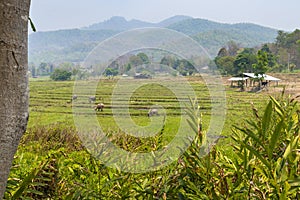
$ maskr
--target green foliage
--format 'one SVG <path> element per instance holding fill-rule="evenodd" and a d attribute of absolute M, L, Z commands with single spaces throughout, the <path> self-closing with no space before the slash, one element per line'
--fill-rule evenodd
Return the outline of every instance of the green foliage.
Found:
<path fill-rule="evenodd" d="M 267 52 L 260 50 L 259 50 L 257 54 L 257 63 L 255 64 L 253 64 L 253 72 L 254 72 L 256 76 L 265 74 L 269 68 L 268 56 Z"/>
<path fill-rule="evenodd" d="M 126 73 L 133 69 L 133 72 L 137 72 L 141 73 L 143 71 L 147 71 L 147 64 L 151 63 L 147 55 L 147 54 L 141 52 L 136 55 L 127 54 L 122 56 L 121 56 L 115 60 L 105 69 L 104 74 L 106 76 L 117 76 L 115 75 Z M 130 74 L 133 75 L 135 74 Z"/>
<path fill-rule="evenodd" d="M 234 68 L 234 62 L 235 58 L 232 56 L 219 56 L 215 58 L 215 62 L 222 74 L 226 75 L 229 74 L 234 74 L 236 70 Z"/>
<path fill-rule="evenodd" d="M 118 75 L 119 71 L 118 73 L 118 70 L 110 68 L 106 68 L 104 72 L 104 75 L 107 76 L 114 76 Z"/>
<path fill-rule="evenodd" d="M 141 57 L 134 55 L 129 58 L 129 62 L 132 66 L 136 67 L 142 65 L 143 63 L 143 61 Z"/>
<path fill-rule="evenodd" d="M 296 30 L 290 33 L 287 33 L 282 31 L 278 31 L 278 35 L 276 39 L 276 42 L 273 47 L 272 51 L 276 53 L 278 56 L 278 62 L 284 66 L 284 68 L 290 70 L 290 65 L 293 64 L 295 69 L 299 69 L 300 65 L 300 42 L 299 44 L 300 38 L 300 30 L 296 29 Z"/>
<path fill-rule="evenodd" d="M 241 74 L 245 72 L 252 72 L 253 70 L 253 65 L 257 63 L 257 57 L 256 57 L 254 49 L 253 49 L 245 48 L 247 49 L 243 49 L 243 51 L 238 54 L 235 59 L 233 64 L 234 66 L 234 74 Z"/>
<path fill-rule="evenodd" d="M 47 63 L 43 62 L 39 64 L 38 71 L 38 75 L 43 76 L 49 75 L 50 71 L 50 67 Z"/>
<path fill-rule="evenodd" d="M 32 99 L 31 103 L 32 117 L 40 120 L 35 124 L 31 123 L 27 132 L 22 139 L 12 167 L 4 199 L 152 199 L 299 199 L 300 191 L 299 129 L 300 117 L 299 106 L 296 99 L 282 97 L 278 99 L 271 97 L 263 109 L 253 107 L 253 117 L 247 118 L 241 122 L 241 116 L 246 116 L 250 109 L 240 102 L 247 103 L 250 98 L 258 104 L 265 101 L 257 94 L 240 94 L 228 92 L 228 119 L 231 123 L 235 120 L 240 124 L 233 127 L 231 139 L 220 137 L 217 145 L 210 141 L 210 137 L 207 133 L 206 111 L 202 110 L 204 106 L 210 106 L 202 101 L 191 100 L 186 109 L 189 124 L 195 135 L 191 140 L 191 146 L 183 153 L 181 157 L 169 166 L 158 171 L 141 174 L 124 173 L 119 169 L 108 168 L 100 161 L 91 156 L 83 146 L 76 134 L 76 130 L 72 122 L 73 118 L 69 120 L 67 113 L 62 117 L 62 108 L 69 109 L 66 102 L 71 94 L 73 82 L 57 82 L 37 81 L 31 83 Z M 99 121 L 108 124 L 109 128 L 104 130 L 112 142 L 119 147 L 127 151 L 138 152 L 145 152 L 154 151 L 167 145 L 166 137 L 172 127 L 178 125 L 175 120 L 169 125 L 172 115 L 167 118 L 162 129 L 156 136 L 149 138 L 138 138 L 127 135 L 119 130 L 113 130 L 113 121 L 108 111 L 105 116 L 99 116 Z M 130 109 L 134 110 L 132 118 L 138 124 L 148 124 L 135 108 L 136 104 L 143 105 L 146 92 L 151 90 L 152 98 L 148 97 L 154 104 L 155 98 L 168 105 L 173 101 L 169 95 L 170 91 L 159 89 L 160 93 L 155 90 L 160 86 L 155 84 L 136 90 L 131 99 L 134 103 Z M 113 81 L 101 82 L 101 90 L 109 94 L 114 85 Z M 202 98 L 206 94 L 201 84 L 192 82 L 191 85 Z M 172 104 L 174 111 L 169 112 L 176 115 L 176 105 Z M 246 110 L 240 117 L 237 110 Z M 42 114 L 36 115 L 36 111 L 44 109 Z M 55 115 L 49 111 L 60 112 Z M 57 94 L 54 100 L 49 98 Z M 61 121 L 53 124 L 49 121 Z M 45 108 L 45 104 L 52 105 Z M 43 125 L 47 121 L 48 125 Z"/>
<path fill-rule="evenodd" d="M 250 48 L 241 49 L 237 55 L 231 52 L 230 48 L 235 46 L 228 46 L 228 48 L 222 47 L 219 51 L 215 59 L 215 62 L 217 66 L 223 74 L 227 74 L 238 75 L 244 72 L 253 72 L 257 74 L 262 74 L 268 71 L 282 71 L 286 70 L 291 71 L 298 69 L 300 65 L 300 30 L 296 29 L 293 33 L 286 33 L 282 31 L 278 31 L 278 34 L 275 43 L 264 44 L 259 50 L 255 50 Z M 232 52 L 237 52 L 236 50 Z"/>
<path fill-rule="evenodd" d="M 269 43 L 273 42 L 276 35 L 276 30 L 270 30 L 262 28 L 261 29 L 250 24 L 239 24 L 241 25 L 231 29 L 230 27 L 224 29 L 210 30 L 198 33 L 192 37 L 201 44 L 208 51 L 211 56 L 216 56 L 220 48 L 227 46 L 228 42 L 232 42 L 237 43 L 239 47 L 252 48 L 260 45 L 264 43 Z M 234 55 L 231 52 L 230 55 Z"/>
<path fill-rule="evenodd" d="M 264 44 L 261 48 L 260 52 L 261 51 L 265 53 L 266 53 L 268 62 L 267 65 L 268 67 L 272 68 L 276 67 L 277 63 L 277 59 L 273 52 L 271 51 L 269 46 L 272 46 L 270 45 Z"/>
<path fill-rule="evenodd" d="M 160 64 L 168 66 L 172 68 L 177 71 L 178 71 L 178 73 L 184 76 L 191 75 L 198 71 L 195 68 L 188 60 L 184 59 L 179 59 L 175 57 L 169 56 L 165 56 L 161 59 Z"/>
<path fill-rule="evenodd" d="M 299 162 L 300 156 L 298 152 L 300 147 L 299 134 L 299 128 L 300 119 L 299 112 L 299 107 L 294 99 L 282 99 L 278 101 L 272 97 L 261 116 L 256 108 L 253 108 L 254 119 L 248 121 L 244 128 L 237 126 L 233 129 L 232 142 L 234 153 L 228 153 L 233 149 L 226 150 L 219 146 L 211 147 L 208 155 L 202 157 L 200 153 L 204 143 L 198 136 L 183 157 L 179 160 L 180 172 L 176 180 L 180 184 L 176 186 L 180 199 L 298 199 L 300 194 L 299 183 Z M 197 125 L 201 119 L 196 115 L 192 115 L 191 125 L 197 133 Z M 203 136 L 206 132 L 201 132 Z"/>
<path fill-rule="evenodd" d="M 125 68 L 125 72 L 127 72 L 131 70 L 132 68 L 131 64 L 130 63 L 126 65 Z"/>
<path fill-rule="evenodd" d="M 15 178 L 8 180 L 8 191 L 5 196 L 5 199 L 39 199 L 52 197 L 54 194 L 55 185 L 53 184 L 55 181 L 56 167 L 55 169 L 52 165 L 55 161 L 50 154 L 49 157 L 45 158 L 41 161 L 39 163 L 37 167 L 32 169 L 28 174 L 26 174 L 23 180 Z"/>
<path fill-rule="evenodd" d="M 239 156 L 245 174 L 250 181 L 247 185 L 249 198 L 280 199 L 298 199 L 300 192 L 299 187 L 299 157 L 298 150 L 300 146 L 299 135 L 299 124 L 300 120 L 299 113 L 299 107 L 296 101 L 288 99 L 284 99 L 277 101 L 272 97 L 266 108 L 263 117 L 260 116 L 257 109 L 253 108 L 254 115 L 254 119 L 249 121 L 246 127 L 242 128 L 235 127 L 233 137 L 232 137 L 236 144 L 234 147 L 238 156 Z"/>
<path fill-rule="evenodd" d="M 221 72 L 223 74 L 239 75 L 245 72 L 249 72 L 257 74 L 265 74 L 269 70 L 275 71 L 278 66 L 277 62 L 276 57 L 271 51 L 268 45 L 263 45 L 260 50 L 256 50 L 252 48 L 243 48 L 238 51 L 236 50 L 236 46 L 231 47 L 231 51 L 229 46 L 228 50 L 224 47 L 219 50 L 218 56 L 214 60 L 218 68 Z M 231 54 L 228 52 L 232 52 Z"/>
<path fill-rule="evenodd" d="M 55 81 L 66 81 L 71 79 L 72 74 L 73 73 L 66 70 L 57 68 L 58 69 L 55 69 L 53 73 L 50 76 L 51 79 Z"/>
<path fill-rule="evenodd" d="M 150 62 L 149 58 L 148 57 L 145 53 L 138 53 L 137 56 L 142 60 L 143 64 L 149 64 Z"/>

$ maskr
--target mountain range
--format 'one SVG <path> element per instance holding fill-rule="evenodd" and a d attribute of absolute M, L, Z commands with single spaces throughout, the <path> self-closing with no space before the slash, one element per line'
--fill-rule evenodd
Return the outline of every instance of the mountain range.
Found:
<path fill-rule="evenodd" d="M 32 33 L 29 36 L 29 62 L 36 64 L 43 62 L 51 63 L 72 62 L 81 62 L 98 43 L 120 32 L 136 28 L 153 27 L 159 27 L 168 28 L 188 35 L 197 41 L 209 52 L 211 56 L 215 56 L 220 48 L 226 45 L 229 41 L 233 41 L 242 46 L 247 47 L 253 47 L 258 46 L 264 43 L 274 42 L 277 35 L 278 30 L 249 23 L 245 23 L 231 24 L 214 22 L 204 19 L 194 18 L 187 16 L 178 15 L 164 20 L 158 23 L 152 23 L 134 19 L 128 21 L 123 17 L 115 16 L 107 20 L 78 29 L 72 29 Z"/>

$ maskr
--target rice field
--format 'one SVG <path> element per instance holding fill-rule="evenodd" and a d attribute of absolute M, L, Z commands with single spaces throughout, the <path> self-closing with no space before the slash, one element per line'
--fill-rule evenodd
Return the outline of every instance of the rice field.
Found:
<path fill-rule="evenodd" d="M 61 82 L 57 82 L 46 79 L 39 80 L 33 79 L 30 82 L 30 114 L 29 127 L 43 125 L 47 125 L 59 122 L 63 122 L 70 124 L 74 124 L 74 108 L 78 109 L 82 108 L 83 112 L 89 112 L 96 115 L 101 128 L 105 131 L 117 131 L 119 128 L 115 121 L 115 117 L 116 113 L 125 119 L 131 118 L 132 122 L 139 126 L 147 126 L 155 116 L 150 119 L 147 114 L 149 109 L 153 107 L 158 107 L 161 115 L 166 116 L 165 129 L 166 133 L 171 134 L 177 130 L 182 115 L 185 115 L 184 106 L 189 106 L 189 97 L 185 87 L 181 87 L 179 82 L 174 90 L 166 87 L 159 83 L 147 82 L 147 80 L 136 80 L 132 79 L 122 83 L 122 88 L 118 79 L 109 79 L 82 81 L 83 88 L 78 95 L 78 99 L 72 102 L 72 96 L 75 94 L 73 81 Z M 231 88 L 225 84 L 226 94 L 226 119 L 222 134 L 229 135 L 232 124 L 239 124 L 242 118 L 246 118 L 251 115 L 252 109 L 252 104 L 259 109 L 268 99 L 269 93 L 261 93 L 241 92 L 236 88 Z M 188 84 L 190 85 L 198 100 L 203 116 L 203 124 L 204 128 L 208 128 L 211 114 L 211 109 L 212 105 L 208 89 L 201 78 L 193 77 L 188 80 Z M 96 103 L 101 103 L 105 104 L 103 112 L 94 110 Z M 96 101 L 89 103 L 88 98 L 92 95 L 96 97 Z M 134 83 L 135 89 L 130 88 L 130 83 Z M 175 86 L 177 80 L 174 80 Z"/>

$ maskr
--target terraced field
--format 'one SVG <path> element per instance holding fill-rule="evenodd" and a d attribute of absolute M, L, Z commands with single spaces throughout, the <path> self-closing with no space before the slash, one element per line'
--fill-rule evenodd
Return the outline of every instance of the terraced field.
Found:
<path fill-rule="evenodd" d="M 126 109 L 128 109 L 132 120 L 137 124 L 141 126 L 145 126 L 150 123 L 150 119 L 147 115 L 148 110 L 153 106 L 160 106 L 164 108 L 167 118 L 164 132 L 171 133 L 177 130 L 182 112 L 180 103 L 184 102 L 188 107 L 189 103 L 189 98 L 184 91 L 180 91 L 174 94 L 174 92 L 160 84 L 151 83 L 146 85 L 144 80 L 134 80 L 136 85 L 142 85 L 133 91 L 127 92 L 125 83 L 125 89 L 117 91 L 116 95 L 115 87 L 118 82 L 117 80 L 105 79 L 98 82 L 96 94 L 96 102 L 89 103 L 88 98 L 90 95 L 88 92 L 79 94 L 75 104 L 73 101 L 74 106 L 81 107 L 92 112 L 95 105 L 100 102 L 106 104 L 103 112 L 99 111 L 95 113 L 101 126 L 105 131 L 117 131 L 118 127 L 115 122 L 113 114 L 113 109 L 117 110 L 119 114 L 123 112 L 126 114 Z M 30 80 L 30 116 L 29 127 L 41 125 L 46 125 L 59 122 L 64 123 L 73 124 L 73 113 L 71 100 L 73 93 L 74 81 L 62 82 L 57 82 L 46 80 Z M 230 128 L 232 124 L 240 123 L 240 119 L 251 116 L 252 109 L 251 102 L 259 109 L 265 102 L 268 99 L 269 93 L 261 93 L 239 92 L 238 89 L 225 86 L 226 90 L 226 104 L 227 108 L 226 121 L 222 134 L 226 135 L 230 134 Z M 208 127 L 211 111 L 211 101 L 207 87 L 200 78 L 193 78 L 188 81 L 197 96 L 203 115 L 203 121 L 204 129 Z M 119 98 L 125 95 L 130 96 L 129 101 Z M 86 81 L 86 85 L 95 84 L 95 81 Z M 179 85 L 175 90 L 181 90 Z"/>

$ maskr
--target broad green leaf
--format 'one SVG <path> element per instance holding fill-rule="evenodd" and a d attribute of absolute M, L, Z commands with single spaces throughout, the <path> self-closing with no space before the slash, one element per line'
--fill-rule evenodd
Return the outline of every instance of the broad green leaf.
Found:
<path fill-rule="evenodd" d="M 290 180 L 288 181 L 290 185 L 290 186 L 295 187 L 300 187 L 300 177 L 292 180 Z"/>
<path fill-rule="evenodd" d="M 282 117 L 283 117 L 283 114 L 284 112 L 280 104 L 275 98 L 271 96 L 272 97 L 270 97 L 273 102 L 275 105 L 275 109 L 278 114 Z"/>
<path fill-rule="evenodd" d="M 299 136 L 297 136 L 294 138 L 295 139 L 291 141 L 287 147 L 284 153 L 283 158 L 286 160 L 289 155 L 290 155 L 293 150 L 295 150 L 296 145 L 299 139 Z"/>
<path fill-rule="evenodd" d="M 272 157 L 273 151 L 279 138 L 280 138 L 281 131 L 283 127 L 284 123 L 284 120 L 281 120 L 277 125 L 271 137 L 270 142 L 268 148 L 268 153 L 270 160 Z"/>
<path fill-rule="evenodd" d="M 272 101 L 269 101 L 269 102 L 266 109 L 265 110 L 264 115 L 262 121 L 262 134 L 264 139 L 266 139 L 266 135 L 269 129 L 270 123 L 272 116 Z"/>

